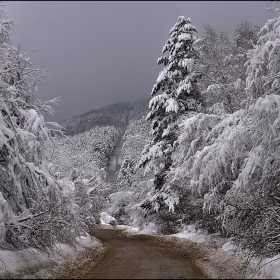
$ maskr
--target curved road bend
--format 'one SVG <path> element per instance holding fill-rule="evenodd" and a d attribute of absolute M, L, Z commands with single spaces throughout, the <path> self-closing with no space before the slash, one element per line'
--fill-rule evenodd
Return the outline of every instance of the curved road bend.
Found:
<path fill-rule="evenodd" d="M 95 266 L 91 270 L 89 274 L 85 276 L 85 279 L 135 279 L 139 278 L 154 279 L 191 279 L 195 278 L 200 279 L 205 279 L 206 277 L 200 270 L 185 257 L 174 251 L 170 248 L 161 243 L 153 241 L 151 237 L 143 235 L 128 237 L 121 235 L 121 230 L 101 229 L 93 232 L 93 235 L 102 241 L 105 246 L 109 249 L 103 260 L 102 260 Z"/>

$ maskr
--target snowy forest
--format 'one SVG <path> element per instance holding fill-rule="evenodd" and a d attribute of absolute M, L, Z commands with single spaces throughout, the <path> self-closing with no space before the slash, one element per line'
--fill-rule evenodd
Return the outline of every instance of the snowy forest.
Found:
<path fill-rule="evenodd" d="M 48 72 L 33 67 L 33 57 L 13 45 L 11 38 L 14 22 L 8 19 L 2 10 L 0 17 L 0 155 L 0 248 L 15 251 L 30 247 L 46 251 L 59 242 L 75 246 L 76 238 L 88 232 L 109 217 L 111 223 L 153 230 L 157 234 L 171 234 L 182 231 L 187 225 L 193 225 L 198 229 L 204 229 L 211 233 L 219 232 L 224 237 L 231 238 L 236 245 L 253 256 L 272 257 L 280 253 L 280 95 L 280 11 L 275 8 L 274 17 L 261 27 L 248 22 L 239 23 L 232 34 L 209 25 L 205 25 L 200 38 L 196 38 L 197 29 L 188 17 L 180 16 L 169 32 L 169 38 L 163 47 L 161 56 L 156 62 L 163 67 L 151 91 L 151 99 L 144 105 L 127 107 L 122 104 L 123 118 L 112 117 L 85 125 L 79 124 L 68 133 L 62 125 L 44 120 L 43 113 L 54 114 L 53 107 L 60 99 L 42 102 L 37 96 L 43 78 Z M 122 161 L 111 162 L 120 156 Z"/>

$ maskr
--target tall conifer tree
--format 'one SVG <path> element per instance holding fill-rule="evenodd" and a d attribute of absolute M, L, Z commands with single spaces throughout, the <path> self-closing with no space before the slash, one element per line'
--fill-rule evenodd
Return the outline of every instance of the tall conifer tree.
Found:
<path fill-rule="evenodd" d="M 154 175 L 153 184 L 151 188 L 151 198 L 142 203 L 142 207 L 147 208 L 150 212 L 157 211 L 165 204 L 169 205 L 169 209 L 174 209 L 174 201 L 170 198 L 175 196 L 168 187 L 163 187 L 165 183 L 167 174 L 172 164 L 172 160 L 171 155 L 175 148 L 178 135 L 178 120 L 180 116 L 186 113 L 197 110 L 197 106 L 201 103 L 201 96 L 197 85 L 197 81 L 200 75 L 196 69 L 196 63 L 199 57 L 198 51 L 194 48 L 195 37 L 192 34 L 198 30 L 191 24 L 191 19 L 183 16 L 179 16 L 178 21 L 170 31 L 171 36 L 164 45 L 162 52 L 169 52 L 169 55 L 163 56 L 158 59 L 158 64 L 164 64 L 164 69 L 160 73 L 152 90 L 151 94 L 153 97 L 150 101 L 149 106 L 150 110 L 146 119 L 151 122 L 152 130 L 152 140 L 145 148 L 139 163 L 139 167 L 146 167 L 145 172 L 152 171 Z"/>

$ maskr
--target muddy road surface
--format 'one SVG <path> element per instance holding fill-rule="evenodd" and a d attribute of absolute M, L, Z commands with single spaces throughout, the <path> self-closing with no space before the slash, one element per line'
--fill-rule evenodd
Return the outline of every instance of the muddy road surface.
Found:
<path fill-rule="evenodd" d="M 102 241 L 107 250 L 107 252 L 104 258 L 92 268 L 88 274 L 84 276 L 84 279 L 137 279 L 141 278 L 150 279 L 194 279 L 205 279 L 206 277 L 199 268 L 195 266 L 187 256 L 182 255 L 177 252 L 173 251 L 171 247 L 158 242 L 152 236 L 144 235 L 139 235 L 128 237 L 121 234 L 121 230 L 105 229 L 100 229 L 93 232 L 93 235 Z"/>

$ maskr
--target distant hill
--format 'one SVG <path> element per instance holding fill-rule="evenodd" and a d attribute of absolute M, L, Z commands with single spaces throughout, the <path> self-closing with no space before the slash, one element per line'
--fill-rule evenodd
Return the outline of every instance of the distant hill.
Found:
<path fill-rule="evenodd" d="M 66 135 L 72 135 L 80 133 L 91 129 L 96 126 L 100 126 L 113 125 L 122 129 L 124 129 L 127 125 L 130 120 L 136 120 L 141 118 L 148 113 L 148 104 L 149 98 L 137 101 L 133 103 L 117 103 L 110 105 L 84 113 L 84 114 L 67 119 L 61 124 L 66 130 Z"/>

